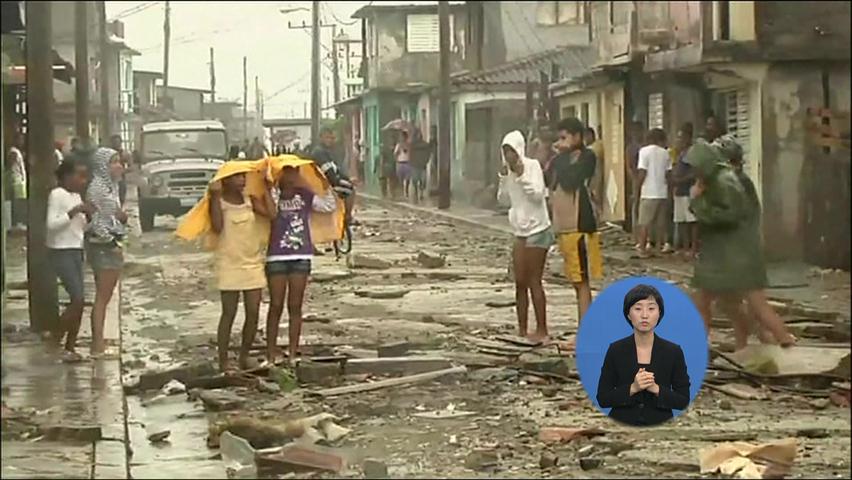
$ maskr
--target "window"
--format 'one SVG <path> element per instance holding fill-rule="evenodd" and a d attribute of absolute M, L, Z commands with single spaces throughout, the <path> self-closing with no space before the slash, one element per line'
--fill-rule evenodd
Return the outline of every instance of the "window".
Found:
<path fill-rule="evenodd" d="M 120 135 L 122 140 L 123 147 L 125 151 L 134 151 L 134 146 L 133 135 L 130 126 L 129 122 L 121 122 L 121 131 Z"/>
<path fill-rule="evenodd" d="M 572 106 L 563 107 L 561 113 L 561 118 L 567 118 L 576 117 L 576 106 L 570 105 Z"/>
<path fill-rule="evenodd" d="M 663 93 L 655 93 L 648 96 L 648 130 L 656 128 L 663 129 L 664 127 L 664 116 Z"/>
<path fill-rule="evenodd" d="M 577 25 L 585 23 L 585 2 L 579 1 L 560 2 L 554 1 L 543 1 L 538 3 L 537 8 L 537 23 L 544 26 L 563 25 Z"/>
<path fill-rule="evenodd" d="M 580 118 L 582 122 L 585 126 L 591 126 L 589 123 L 589 103 L 585 102 L 584 101 L 581 105 L 580 114 Z"/>
<path fill-rule="evenodd" d="M 407 52 L 414 53 L 436 53 L 440 51 L 439 20 L 437 14 L 411 14 L 406 16 L 406 46 Z M 453 32 L 454 18 L 451 14 L 449 18 L 450 40 L 450 47 L 452 51 L 454 47 L 454 37 Z"/>
<path fill-rule="evenodd" d="M 749 115 L 749 98 L 747 89 L 739 89 L 724 94 L 725 110 L 725 120 L 728 132 L 734 136 L 743 148 L 744 161 L 748 159 L 750 140 Z"/>

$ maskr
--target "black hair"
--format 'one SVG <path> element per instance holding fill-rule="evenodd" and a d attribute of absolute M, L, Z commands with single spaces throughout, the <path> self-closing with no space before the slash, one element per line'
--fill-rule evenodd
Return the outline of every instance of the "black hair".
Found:
<path fill-rule="evenodd" d="M 681 125 L 679 131 L 683 133 L 689 137 L 692 138 L 694 133 L 694 128 L 692 123 L 690 122 L 685 122 L 685 123 Z"/>
<path fill-rule="evenodd" d="M 565 131 L 570 134 L 582 134 L 585 130 L 583 125 L 581 121 L 575 117 L 569 117 L 559 121 L 557 125 L 557 131 Z"/>
<path fill-rule="evenodd" d="M 666 134 L 664 130 L 659 128 L 654 128 L 649 131 L 648 135 L 648 139 L 650 143 L 658 144 L 665 143 L 666 139 Z"/>
<path fill-rule="evenodd" d="M 326 126 L 321 128 L 319 133 L 322 135 L 329 133 L 334 133 L 334 129 Z"/>
<path fill-rule="evenodd" d="M 597 139 L 597 135 L 595 129 L 591 127 L 586 127 L 585 132 L 587 134 L 589 134 L 596 139 Z"/>
<path fill-rule="evenodd" d="M 56 177 L 58 182 L 61 183 L 68 176 L 74 174 L 77 168 L 81 166 L 88 168 L 87 164 L 74 158 L 67 158 L 59 165 L 55 172 Z"/>
<path fill-rule="evenodd" d="M 660 313 L 659 316 L 658 324 L 661 322 L 664 316 L 664 304 L 663 299 L 659 291 L 654 286 L 643 284 L 639 284 L 631 289 L 624 297 L 623 310 L 624 317 L 629 325 L 633 328 L 633 325 L 630 320 L 629 316 L 629 312 L 633 305 L 640 301 L 653 297 L 658 305 Z"/>

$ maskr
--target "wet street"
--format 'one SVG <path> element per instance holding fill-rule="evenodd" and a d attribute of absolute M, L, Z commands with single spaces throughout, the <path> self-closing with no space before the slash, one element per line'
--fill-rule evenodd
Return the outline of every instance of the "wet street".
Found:
<path fill-rule="evenodd" d="M 3 420 L 2 478 L 221 478 L 234 463 L 215 448 L 223 429 L 248 439 L 256 449 L 276 445 L 274 427 L 320 414 L 334 415 L 335 431 L 324 421 L 314 455 L 322 463 L 340 457 L 346 462 L 340 474 L 309 470 L 314 477 L 376 477 L 374 467 L 394 478 L 699 477 L 699 451 L 725 441 L 765 442 L 796 437 L 798 453 L 791 475 L 795 478 L 836 478 L 849 474 L 850 422 L 848 406 L 837 406 L 837 395 L 849 392 L 849 274 L 779 268 L 773 271 L 771 297 L 802 342 L 780 366 L 779 379 L 740 375 L 718 357 L 708 372 L 708 383 L 684 415 L 661 427 L 639 431 L 612 423 L 591 405 L 578 379 L 568 350 L 577 327 L 575 293 L 559 274 L 560 258 L 551 255 L 547 283 L 549 323 L 556 345 L 537 348 L 500 339 L 515 334 L 514 291 L 507 270 L 510 240 L 502 231 L 506 216 L 457 209 L 443 214 L 372 201 L 360 204 L 352 257 L 337 260 L 331 252 L 316 259 L 305 305 L 304 354 L 314 359 L 312 372 L 300 372 L 296 382 L 285 370 L 259 371 L 242 385 L 224 385 L 213 369 L 219 298 L 212 286 L 211 255 L 172 236 L 176 220 L 160 217 L 156 231 L 130 239 L 118 310 L 107 319 L 120 334 L 121 360 L 62 365 L 26 332 L 26 290 L 15 290 L 4 314 L 3 360 L 6 367 Z M 652 274 L 684 285 L 690 271 L 687 263 L 670 258 L 642 262 L 630 257 L 626 235 L 609 230 L 604 236 L 607 279 L 594 289 L 627 275 Z M 420 383 L 318 396 L 324 387 L 361 385 L 453 366 L 467 370 Z M 49 431 L 53 425 L 70 426 L 75 435 L 100 425 L 99 438 L 54 438 Z M 732 340 L 729 322 L 719 317 L 712 341 L 724 351 Z M 541 433 L 551 427 L 579 429 L 575 437 L 551 444 Z M 393 347 L 403 350 L 390 356 L 425 360 L 383 364 L 375 360 L 378 348 Z M 298 478 L 285 461 L 261 470 L 260 475 Z M 23 279 L 22 257 L 10 255 L 10 281 Z M 169 395 L 167 383 L 176 377 L 195 388 Z M 243 314 L 238 314 L 232 345 L 237 345 Z M 742 386 L 732 394 L 720 392 L 725 384 Z M 286 344 L 287 330 L 283 321 L 278 344 Z M 341 372 L 334 359 L 348 358 Z"/>

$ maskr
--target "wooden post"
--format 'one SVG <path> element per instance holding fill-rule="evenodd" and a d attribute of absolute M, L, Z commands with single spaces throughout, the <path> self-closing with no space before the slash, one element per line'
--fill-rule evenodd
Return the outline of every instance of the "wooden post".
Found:
<path fill-rule="evenodd" d="M 54 174 L 56 168 L 53 115 L 53 55 L 51 43 L 52 35 L 51 13 L 52 2 L 32 2 L 26 2 L 27 67 L 26 71 L 27 91 L 27 122 L 28 204 L 27 261 L 30 325 L 32 330 L 38 332 L 58 332 L 58 314 L 57 281 L 53 274 L 46 243 L 47 198 L 55 183 Z"/>
<path fill-rule="evenodd" d="M 440 1 L 438 5 L 439 23 L 440 65 L 438 143 L 439 175 L 439 197 L 438 208 L 443 209 L 449 209 L 451 201 L 451 148 L 450 141 L 451 137 L 450 124 L 451 113 L 450 108 L 450 56 L 449 5 L 447 1 Z"/>
<path fill-rule="evenodd" d="M 112 50 L 109 46 L 106 21 L 105 4 L 104 0 L 97 2 L 99 19 L 100 43 L 100 87 L 101 121 L 102 125 L 99 135 L 101 144 L 107 144 L 112 133 L 112 119 L 110 109 L 110 92 L 109 83 L 110 77 L 109 72 L 112 62 L 110 56 Z"/>
<path fill-rule="evenodd" d="M 312 25 L 311 29 L 312 41 L 312 47 L 311 52 L 312 56 L 311 73 L 311 144 L 313 149 L 318 143 L 319 137 L 321 110 L 320 46 L 320 7 L 318 1 L 312 1 Z"/>

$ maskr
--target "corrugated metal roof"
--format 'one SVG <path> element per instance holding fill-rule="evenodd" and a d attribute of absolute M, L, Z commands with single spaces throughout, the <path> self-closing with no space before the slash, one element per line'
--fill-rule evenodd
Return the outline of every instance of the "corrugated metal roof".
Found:
<path fill-rule="evenodd" d="M 584 46 L 574 46 L 552 49 L 481 71 L 460 73 L 453 76 L 452 83 L 458 85 L 499 85 L 522 84 L 528 81 L 539 82 L 539 72 L 543 71 L 549 75 L 553 64 L 558 65 L 560 79 L 550 79 L 553 81 L 578 76 L 588 72 L 591 68 L 595 59 L 595 53 L 592 48 Z"/>
<path fill-rule="evenodd" d="M 376 1 L 364 6 L 360 8 L 351 15 L 351 18 L 363 18 L 368 14 L 377 11 L 394 9 L 392 10 L 404 9 L 408 10 L 413 9 L 433 9 L 437 12 L 438 1 Z M 456 7 L 463 6 L 467 3 L 463 1 L 452 1 L 448 2 L 451 7 Z"/>

